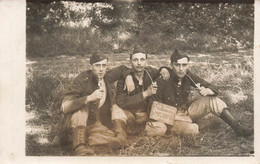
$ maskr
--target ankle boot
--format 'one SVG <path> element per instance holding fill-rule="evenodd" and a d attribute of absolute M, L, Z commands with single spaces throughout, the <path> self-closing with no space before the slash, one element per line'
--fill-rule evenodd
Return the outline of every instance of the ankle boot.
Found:
<path fill-rule="evenodd" d="M 86 143 L 86 127 L 82 126 L 79 126 L 73 129 L 73 155 L 77 156 L 81 156 L 92 155 L 94 154 L 94 151 L 88 147 L 88 145 Z"/>
<path fill-rule="evenodd" d="M 109 144 L 112 149 L 119 149 L 127 145 L 128 144 L 127 139 L 126 128 L 126 124 L 123 120 L 117 119 L 115 120 L 112 121 L 113 129 L 114 133 L 115 131 L 115 137 L 111 139 L 111 142 Z"/>
<path fill-rule="evenodd" d="M 242 127 L 230 112 L 228 109 L 224 109 L 220 115 L 220 118 L 226 122 L 235 132 L 237 136 L 245 137 L 250 136 L 253 134 L 254 130 L 251 128 L 246 128 Z"/>

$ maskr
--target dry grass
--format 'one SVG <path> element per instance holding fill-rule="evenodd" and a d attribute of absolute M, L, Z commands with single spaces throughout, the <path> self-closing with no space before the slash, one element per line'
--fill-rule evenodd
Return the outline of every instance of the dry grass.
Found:
<path fill-rule="evenodd" d="M 70 155 L 71 144 L 59 147 L 55 147 L 51 146 L 51 142 L 58 131 L 61 123 L 59 109 L 62 95 L 70 80 L 82 71 L 88 68 L 88 56 L 79 56 L 69 57 L 62 56 L 54 58 L 39 58 L 28 60 L 27 69 L 26 108 L 27 115 L 26 128 L 26 155 L 47 156 L 55 156 Z M 216 123 L 214 127 L 203 129 L 198 136 L 179 136 L 170 134 L 160 137 L 150 137 L 143 133 L 136 136 L 130 136 L 131 145 L 127 148 L 116 151 L 100 148 L 95 148 L 97 156 L 248 156 L 253 155 L 254 151 L 253 142 L 253 137 L 245 138 L 240 138 L 235 136 L 230 127 L 220 120 L 216 118 Z M 225 100 L 232 109 L 233 113 L 248 126 L 253 126 L 254 105 L 253 92 L 253 60 L 252 51 L 245 51 L 234 54 L 230 53 L 190 54 L 193 64 L 193 70 L 206 80 L 222 87 L 222 92 L 220 97 Z M 124 54 L 109 54 L 110 58 L 110 66 L 113 67 L 122 64 L 128 64 L 128 55 Z M 158 67 L 168 64 L 169 53 L 164 55 L 150 55 L 150 60 L 149 64 Z"/>

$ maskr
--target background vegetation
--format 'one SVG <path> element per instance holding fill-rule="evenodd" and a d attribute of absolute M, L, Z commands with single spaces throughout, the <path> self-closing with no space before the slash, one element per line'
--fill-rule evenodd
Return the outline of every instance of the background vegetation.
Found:
<path fill-rule="evenodd" d="M 84 55 L 98 50 L 105 53 L 118 52 L 125 52 L 131 50 L 133 44 L 140 44 L 150 53 L 162 53 L 167 51 L 171 51 L 176 47 L 186 51 L 207 52 L 228 50 L 233 51 L 243 48 L 253 48 L 254 8 L 253 4 L 210 3 L 108 3 L 84 3 L 62 2 L 43 3 L 27 2 L 27 57 L 39 57 L 65 55 L 69 56 L 78 55 Z"/>
<path fill-rule="evenodd" d="M 149 64 L 158 68 L 169 64 L 169 57 L 172 51 L 176 47 L 187 52 L 193 62 L 192 70 L 206 80 L 222 87 L 220 97 L 226 101 L 238 119 L 248 126 L 253 126 L 254 106 L 253 81 L 253 40 L 254 12 L 252 4 L 231 4 L 217 3 L 213 4 L 201 3 L 86 3 L 61 2 L 43 3 L 27 2 L 27 65 L 26 75 L 27 79 L 26 88 L 26 155 L 70 155 L 71 143 L 56 147 L 51 144 L 58 132 L 61 124 L 60 105 L 63 92 L 73 78 L 82 71 L 89 68 L 88 58 L 93 51 L 102 51 L 110 57 L 109 64 L 112 67 L 122 64 L 128 65 L 128 55 L 134 44 L 142 44 L 149 53 Z M 149 137 L 144 133 L 129 137 L 131 144 L 128 148 L 117 151 L 95 148 L 97 155 L 104 156 L 250 156 L 254 154 L 254 137 L 242 138 L 236 137 L 232 130 L 223 122 L 216 118 L 216 123 L 214 127 L 203 129 L 198 136 L 179 136 L 171 134 L 161 137 Z M 194 98 L 196 91 L 194 91 L 190 98 Z"/>

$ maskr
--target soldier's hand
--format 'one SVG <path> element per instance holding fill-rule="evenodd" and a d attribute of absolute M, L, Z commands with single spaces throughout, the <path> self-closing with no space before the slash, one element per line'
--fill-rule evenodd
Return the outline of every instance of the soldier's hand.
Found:
<path fill-rule="evenodd" d="M 168 70 L 166 68 L 162 68 L 160 72 L 161 77 L 165 80 L 168 80 L 170 78 L 170 74 Z"/>
<path fill-rule="evenodd" d="M 143 93 L 143 97 L 145 98 L 153 95 L 156 94 L 157 90 L 157 83 L 155 82 L 151 84 Z"/>
<path fill-rule="evenodd" d="M 91 101 L 89 102 L 94 101 L 101 99 L 104 95 L 104 90 L 102 89 L 98 89 L 96 90 L 92 93 L 92 94 L 88 96 L 88 101 Z"/>
<path fill-rule="evenodd" d="M 135 85 L 133 79 L 131 75 L 128 75 L 125 80 L 124 90 L 127 89 L 128 93 L 132 92 L 135 88 Z"/>
<path fill-rule="evenodd" d="M 199 93 L 203 96 L 213 95 L 214 93 L 211 89 L 207 88 L 206 88 L 202 86 L 202 87 L 199 88 Z"/>

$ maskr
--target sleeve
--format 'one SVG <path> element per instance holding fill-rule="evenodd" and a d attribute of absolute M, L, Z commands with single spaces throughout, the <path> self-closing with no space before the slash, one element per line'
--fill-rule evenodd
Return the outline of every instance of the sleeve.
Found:
<path fill-rule="evenodd" d="M 83 108 L 85 105 L 85 101 L 87 96 L 83 96 L 83 87 L 82 89 L 83 83 L 83 78 L 80 74 L 79 76 L 74 79 L 67 90 L 66 90 L 62 101 L 61 110 L 65 113 L 72 113 L 78 110 Z"/>
<path fill-rule="evenodd" d="M 163 66 L 159 68 L 159 74 L 163 68 L 167 69 L 170 75 L 170 77 L 174 77 L 174 75 L 172 74 L 174 74 L 171 68 L 169 67 Z"/>
<path fill-rule="evenodd" d="M 109 83 L 112 83 L 122 78 L 126 78 L 126 76 L 130 74 L 133 70 L 129 68 L 124 65 L 123 65 L 116 67 L 108 70 L 106 73 L 106 78 Z"/>
<path fill-rule="evenodd" d="M 165 80 L 160 77 L 156 80 L 158 87 L 156 94 L 150 97 L 148 102 L 147 109 L 148 114 L 150 114 L 151 107 L 154 100 L 155 101 L 162 102 L 163 104 L 163 95 L 165 91 L 166 85 L 166 81 L 168 80 Z"/>
<path fill-rule="evenodd" d="M 146 101 L 143 97 L 143 96 L 142 92 L 139 92 L 135 94 L 134 95 L 135 90 L 132 92 L 130 92 L 134 94 L 130 94 L 129 95 L 125 89 L 124 91 L 124 79 L 120 79 L 119 81 L 118 79 L 117 87 L 116 102 L 119 107 L 125 110 L 133 110 L 139 108 L 140 106 L 144 106 L 146 105 Z"/>
<path fill-rule="evenodd" d="M 194 87 L 196 87 L 194 83 L 193 84 L 192 80 L 196 83 L 200 83 L 200 85 L 206 88 L 208 88 L 212 90 L 212 91 L 216 94 L 212 96 L 214 96 L 218 95 L 220 92 L 217 86 L 216 86 L 212 84 L 211 84 L 198 76 L 194 74 L 189 71 L 188 70 L 187 75 L 191 76 L 189 77 L 188 77 L 191 82 L 191 85 Z"/>

